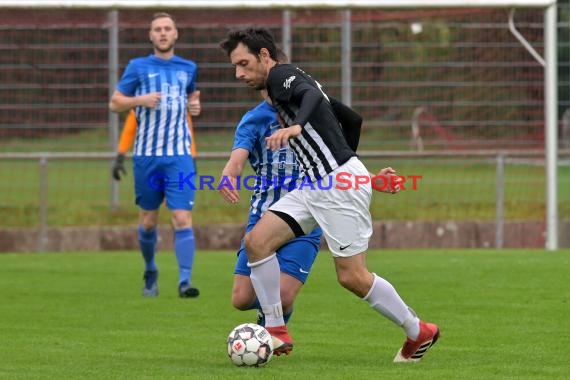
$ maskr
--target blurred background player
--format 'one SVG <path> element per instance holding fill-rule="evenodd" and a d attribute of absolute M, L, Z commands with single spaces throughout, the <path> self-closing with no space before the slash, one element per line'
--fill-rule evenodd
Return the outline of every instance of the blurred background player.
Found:
<path fill-rule="evenodd" d="M 193 286 L 191 281 L 195 250 L 191 211 L 194 205 L 195 191 L 191 186 L 180 186 L 176 182 L 181 172 L 185 177 L 194 173 L 194 162 L 190 149 L 190 136 L 186 114 L 187 110 L 193 117 L 200 114 L 200 93 L 196 90 L 197 66 L 194 62 L 175 55 L 174 48 L 178 35 L 174 18 L 166 13 L 155 13 L 150 24 L 149 38 L 153 45 L 154 54 L 130 60 L 111 98 L 109 106 L 112 112 L 123 112 L 134 109 L 137 122 L 135 144 L 133 156 L 136 203 L 140 209 L 138 236 L 141 252 L 145 262 L 143 295 L 153 297 L 158 295 L 158 270 L 155 260 L 159 206 L 165 198 L 172 215 L 172 224 L 175 230 L 174 248 L 179 268 L 178 292 L 180 297 L 197 297 L 200 291 Z"/>

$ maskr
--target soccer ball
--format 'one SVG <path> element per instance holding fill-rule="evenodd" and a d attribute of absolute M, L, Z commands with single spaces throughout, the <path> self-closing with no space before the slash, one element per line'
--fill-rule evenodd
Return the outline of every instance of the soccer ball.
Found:
<path fill-rule="evenodd" d="M 250 366 L 261 367 L 268 363 L 272 357 L 273 353 L 273 341 L 268 331 L 263 327 L 259 325 L 251 323 L 245 323 L 234 328 L 230 333 L 227 339 L 227 345 L 228 355 L 233 363 L 238 366 Z"/>

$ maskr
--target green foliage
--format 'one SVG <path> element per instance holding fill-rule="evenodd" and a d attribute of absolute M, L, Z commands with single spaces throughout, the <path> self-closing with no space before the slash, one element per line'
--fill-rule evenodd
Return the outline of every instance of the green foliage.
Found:
<path fill-rule="evenodd" d="M 142 262 L 139 253 L 0 254 L 0 313 L 1 355 L 0 378 L 13 379 L 263 379 L 317 378 L 328 379 L 530 379 L 565 379 L 570 369 L 568 361 L 560 359 L 570 337 L 566 322 L 568 301 L 567 269 L 570 264 L 570 252 L 506 251 L 372 251 L 367 258 L 369 268 L 391 281 L 406 301 L 424 318 L 440 325 L 442 337 L 419 364 L 392 364 L 392 359 L 404 338 L 402 331 L 338 285 L 329 252 L 322 251 L 307 284 L 298 298 L 290 326 L 296 347 L 290 356 L 274 358 L 264 369 L 236 368 L 226 356 L 225 338 L 231 329 L 241 323 L 255 320 L 255 313 L 233 310 L 230 301 L 235 256 L 233 252 L 199 252 L 196 259 L 194 281 L 203 294 L 197 299 L 177 298 L 175 259 L 172 254 L 158 254 L 160 295 L 157 299 L 141 298 Z"/>

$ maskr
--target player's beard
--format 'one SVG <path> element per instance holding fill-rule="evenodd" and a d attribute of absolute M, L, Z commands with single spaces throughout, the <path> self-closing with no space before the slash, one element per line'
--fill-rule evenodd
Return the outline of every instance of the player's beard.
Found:
<path fill-rule="evenodd" d="M 174 43 L 171 43 L 165 47 L 161 47 L 157 45 L 154 46 L 154 47 L 159 53 L 163 54 L 172 52 L 174 48 Z"/>
<path fill-rule="evenodd" d="M 265 90 L 267 86 L 266 85 L 266 81 L 264 80 L 260 81 L 262 82 L 256 83 L 252 86 L 256 91 Z"/>

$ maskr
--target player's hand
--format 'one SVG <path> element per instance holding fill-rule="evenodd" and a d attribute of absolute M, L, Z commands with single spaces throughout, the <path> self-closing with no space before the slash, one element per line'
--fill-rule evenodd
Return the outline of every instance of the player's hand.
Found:
<path fill-rule="evenodd" d="M 122 177 L 121 172 L 124 177 L 127 173 L 124 164 L 125 155 L 123 154 L 118 154 L 115 159 L 112 169 L 112 176 L 115 180 L 120 181 Z"/>
<path fill-rule="evenodd" d="M 229 181 L 230 185 L 225 185 L 221 187 L 219 191 L 221 195 L 228 203 L 235 204 L 239 203 L 240 198 L 237 189 L 237 179 L 231 176 L 223 175 L 225 183 Z"/>
<path fill-rule="evenodd" d="M 379 191 L 394 194 L 398 193 L 401 189 L 399 182 L 399 177 L 394 169 L 390 167 L 388 167 L 380 170 L 376 176 L 381 177 L 374 180 L 377 189 L 382 189 L 377 191 Z"/>
<path fill-rule="evenodd" d="M 279 129 L 274 133 L 270 136 L 266 138 L 266 147 L 272 151 L 276 151 L 288 145 L 289 140 L 296 137 L 300 135 L 302 131 L 302 127 L 297 124 L 286 128 Z"/>
<path fill-rule="evenodd" d="M 148 93 L 140 96 L 140 105 L 144 107 L 153 109 L 157 107 L 159 105 L 161 98 L 161 93 L 159 92 L 151 92 L 153 93 Z"/>
<path fill-rule="evenodd" d="M 200 94 L 200 92 L 201 91 L 197 90 L 190 94 L 190 96 L 188 102 L 188 110 L 191 116 L 196 116 L 200 115 L 201 111 Z"/>

